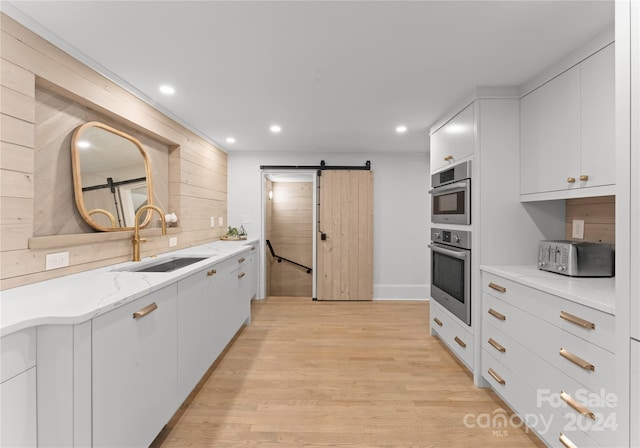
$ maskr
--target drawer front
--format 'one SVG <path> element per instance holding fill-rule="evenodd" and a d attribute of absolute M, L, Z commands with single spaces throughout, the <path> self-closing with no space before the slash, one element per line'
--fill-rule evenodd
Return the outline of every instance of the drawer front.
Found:
<path fill-rule="evenodd" d="M 543 359 L 580 383 L 588 389 L 595 391 L 603 389 L 608 392 L 613 390 L 615 360 L 613 354 L 557 327 L 553 326 L 522 310 L 486 294 L 483 294 L 483 319 Z"/>
<path fill-rule="evenodd" d="M 532 314 L 547 322 L 613 353 L 615 352 L 615 320 L 614 316 L 544 292 L 492 274 L 484 272 L 482 276 L 482 288 L 483 292 L 508 303 Z"/>
<path fill-rule="evenodd" d="M 579 448 L 600 446 L 583 432 L 573 427 L 557 409 L 550 406 L 546 403 L 538 404 L 537 399 L 537 393 L 522 381 L 519 377 L 506 367 L 483 347 L 482 356 L 482 375 L 489 383 L 491 387 L 520 417 L 548 446 L 555 448 L 566 448 L 560 440 L 561 433 Z M 498 420 L 495 415 L 491 415 L 494 425 Z M 510 419 L 508 424 L 517 424 Z"/>
<path fill-rule="evenodd" d="M 485 352 L 489 353 L 534 391 L 536 404 L 549 406 L 559 412 L 566 421 L 564 425 L 568 428 L 575 428 L 586 432 L 588 436 L 599 444 L 605 446 L 612 446 L 616 420 L 616 404 L 611 390 L 601 390 L 597 393 L 587 389 L 582 385 L 556 368 L 550 365 L 486 321 L 483 321 L 482 346 Z"/>
<path fill-rule="evenodd" d="M 36 365 L 36 328 L 34 327 L 19 331 L 3 337 L 0 343 L 1 357 L 2 362 L 0 363 L 1 379 L 0 383 L 4 382 L 32 367 Z"/>
<path fill-rule="evenodd" d="M 470 331 L 464 324 L 459 324 L 447 312 L 438 305 L 431 301 L 430 310 L 430 322 L 432 332 L 436 333 L 439 337 L 469 369 L 473 371 L 473 360 L 474 346 L 473 335 Z"/>

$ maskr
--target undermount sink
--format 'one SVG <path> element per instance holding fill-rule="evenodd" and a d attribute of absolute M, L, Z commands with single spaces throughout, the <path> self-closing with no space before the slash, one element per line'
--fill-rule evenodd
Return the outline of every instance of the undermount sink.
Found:
<path fill-rule="evenodd" d="M 207 257 L 174 257 L 172 258 L 157 260 L 156 262 L 146 263 L 142 265 L 134 265 L 119 269 L 116 271 L 137 272 L 159 272 L 164 273 L 173 271 L 203 260 Z"/>

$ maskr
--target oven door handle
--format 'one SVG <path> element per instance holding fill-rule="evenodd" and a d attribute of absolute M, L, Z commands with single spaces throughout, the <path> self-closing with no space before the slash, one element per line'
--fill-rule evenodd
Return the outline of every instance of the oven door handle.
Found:
<path fill-rule="evenodd" d="M 460 181 L 462 182 L 457 182 L 434 188 L 429 191 L 429 194 L 431 194 L 450 191 L 455 190 L 462 190 L 466 189 L 468 184 L 467 181 Z"/>
<path fill-rule="evenodd" d="M 432 249 L 435 252 L 450 256 L 457 258 L 466 260 L 468 256 L 468 251 L 464 250 L 465 251 L 457 251 L 449 249 L 444 248 L 438 245 L 433 244 L 429 244 L 428 247 Z"/>

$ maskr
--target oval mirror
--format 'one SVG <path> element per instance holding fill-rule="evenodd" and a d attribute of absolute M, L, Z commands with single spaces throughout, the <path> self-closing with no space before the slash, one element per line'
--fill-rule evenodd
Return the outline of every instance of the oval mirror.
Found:
<path fill-rule="evenodd" d="M 85 221 L 97 231 L 110 231 L 133 230 L 135 214 L 139 207 L 152 203 L 153 196 L 150 161 L 140 142 L 132 136 L 99 122 L 88 122 L 78 127 L 73 135 L 71 146 L 75 200 L 78 210 Z M 148 210 L 141 218 L 140 227 L 146 226 L 152 217 Z"/>

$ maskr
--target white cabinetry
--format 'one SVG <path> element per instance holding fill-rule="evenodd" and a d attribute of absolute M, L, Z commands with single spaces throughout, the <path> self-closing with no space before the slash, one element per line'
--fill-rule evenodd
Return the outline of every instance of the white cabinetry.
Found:
<path fill-rule="evenodd" d="M 36 379 L 36 330 L 32 328 L 6 336 L 0 341 L 1 357 L 0 408 L 0 447 L 32 447 L 37 446 Z"/>
<path fill-rule="evenodd" d="M 524 200 L 557 199 L 608 194 L 615 194 L 612 186 L 615 182 L 614 84 L 614 45 L 610 44 L 581 63 L 571 68 L 522 98 L 521 103 L 521 191 Z"/>
<path fill-rule="evenodd" d="M 466 325 L 446 310 L 434 300 L 430 301 L 431 334 L 436 335 L 442 340 L 471 371 L 473 371 L 474 341 L 473 334 L 470 327 Z"/>
<path fill-rule="evenodd" d="M 563 447 L 561 439 L 570 441 L 577 446 L 615 446 L 618 412 L 615 396 L 615 360 L 613 351 L 615 344 L 615 320 L 613 316 L 483 271 L 482 317 L 483 321 L 482 344 L 482 373 L 491 386 L 538 434 L 550 446 Z M 530 415 L 544 416 L 552 425 L 546 429 L 539 419 L 527 420 Z"/>
<path fill-rule="evenodd" d="M 473 155 L 474 149 L 474 106 L 473 102 L 448 121 L 448 122 L 431 134 L 430 143 L 430 155 L 431 171 L 435 172 L 450 165 L 456 164 L 464 159 Z"/>
<path fill-rule="evenodd" d="M 94 319 L 92 333 L 93 447 L 149 446 L 163 426 L 168 422 L 177 408 L 177 285 L 173 284 Z"/>

